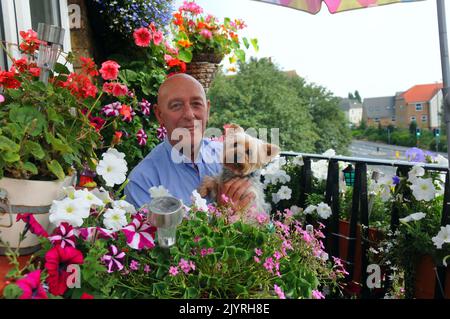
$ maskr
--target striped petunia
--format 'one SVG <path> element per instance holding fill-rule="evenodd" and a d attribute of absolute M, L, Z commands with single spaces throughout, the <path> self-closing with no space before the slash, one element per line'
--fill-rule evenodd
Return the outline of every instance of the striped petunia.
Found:
<path fill-rule="evenodd" d="M 133 218 L 132 222 L 121 230 L 124 234 L 126 238 L 128 244 L 131 248 L 139 250 L 152 248 L 155 246 L 154 241 L 154 233 L 156 228 L 145 222 L 143 217 L 139 213 Z"/>
<path fill-rule="evenodd" d="M 67 245 L 68 245 L 75 248 L 75 233 L 73 227 L 69 224 L 65 222 L 63 222 L 55 229 L 52 235 L 48 238 L 52 243 L 54 246 L 59 245 L 63 248 Z"/>
<path fill-rule="evenodd" d="M 101 259 L 104 264 L 108 267 L 107 272 L 110 273 L 121 270 L 124 268 L 124 264 L 125 253 L 121 251 L 119 251 L 117 247 L 115 245 L 111 245 L 109 248 L 109 254 L 105 254 Z"/>

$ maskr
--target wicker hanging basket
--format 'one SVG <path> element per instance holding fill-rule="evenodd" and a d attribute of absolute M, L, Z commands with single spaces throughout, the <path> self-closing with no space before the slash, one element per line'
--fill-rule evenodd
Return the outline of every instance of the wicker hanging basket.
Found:
<path fill-rule="evenodd" d="M 191 62 L 187 64 L 186 73 L 192 76 L 199 81 L 207 92 L 211 84 L 214 79 L 218 69 L 220 63 L 223 58 L 223 55 L 214 54 L 208 53 L 204 53 L 200 54 L 195 54 Z"/>

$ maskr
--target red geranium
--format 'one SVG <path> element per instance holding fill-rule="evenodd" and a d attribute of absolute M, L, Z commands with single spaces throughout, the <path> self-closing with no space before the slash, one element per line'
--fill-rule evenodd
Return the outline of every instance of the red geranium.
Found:
<path fill-rule="evenodd" d="M 48 282 L 50 293 L 57 296 L 64 294 L 68 288 L 67 283 L 68 276 L 70 275 L 67 271 L 67 266 L 75 264 L 83 264 L 83 257 L 82 253 L 78 250 L 70 246 L 63 248 L 59 245 L 54 247 L 47 252 L 45 256 L 45 267 L 48 273 L 47 284 Z"/>
<path fill-rule="evenodd" d="M 37 33 L 31 29 L 27 30 L 29 31 L 20 31 L 20 35 L 22 39 L 23 40 L 19 46 L 21 51 L 28 54 L 32 55 L 35 51 L 39 49 L 40 42 L 41 42 L 37 37 Z"/>
<path fill-rule="evenodd" d="M 136 45 L 142 47 L 148 47 L 152 39 L 152 35 L 149 29 L 144 27 L 142 27 L 140 28 L 135 30 L 133 34 L 133 35 L 135 42 Z"/>
<path fill-rule="evenodd" d="M 104 80 L 116 80 L 118 76 L 119 72 L 120 65 L 116 62 L 111 60 L 109 60 L 102 63 L 102 66 L 99 72 Z"/>
<path fill-rule="evenodd" d="M 99 73 L 96 68 L 95 62 L 90 58 L 82 57 L 80 57 L 82 72 L 87 74 L 90 76 L 97 76 Z"/>
<path fill-rule="evenodd" d="M 15 78 L 15 73 L 10 71 L 0 71 L 0 86 L 2 86 L 6 88 L 16 89 L 20 87 L 22 83 Z"/>

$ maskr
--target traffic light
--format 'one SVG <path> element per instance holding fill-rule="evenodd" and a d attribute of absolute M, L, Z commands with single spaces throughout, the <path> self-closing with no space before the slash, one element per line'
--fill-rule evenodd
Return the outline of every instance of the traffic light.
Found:
<path fill-rule="evenodd" d="M 440 129 L 439 128 L 435 128 L 434 131 L 434 135 L 435 137 L 439 137 L 440 135 Z"/>
<path fill-rule="evenodd" d="M 421 136 L 421 132 L 420 128 L 416 128 L 416 137 L 420 137 Z"/>

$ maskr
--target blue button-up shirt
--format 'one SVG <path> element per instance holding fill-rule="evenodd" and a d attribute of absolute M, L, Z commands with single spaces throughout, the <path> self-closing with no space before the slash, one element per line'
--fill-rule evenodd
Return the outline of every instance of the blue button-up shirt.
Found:
<path fill-rule="evenodd" d="M 207 139 L 203 139 L 196 159 L 194 163 L 175 149 L 172 146 L 166 138 L 162 143 L 158 145 L 133 169 L 128 178 L 129 182 L 124 191 L 126 196 L 126 200 L 131 203 L 137 208 L 151 201 L 151 197 L 149 193 L 149 189 L 154 186 L 162 186 L 168 190 L 170 194 L 182 200 L 185 205 L 191 206 L 191 193 L 200 186 L 201 182 L 206 175 L 213 176 L 220 174 L 222 169 L 221 156 L 223 146 L 221 142 L 211 141 Z"/>

